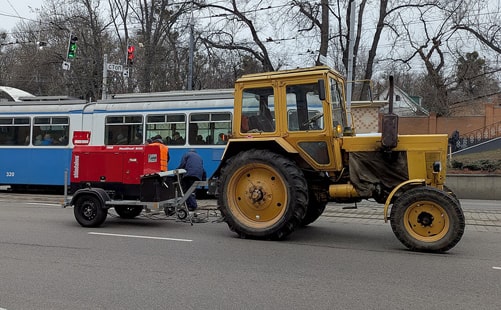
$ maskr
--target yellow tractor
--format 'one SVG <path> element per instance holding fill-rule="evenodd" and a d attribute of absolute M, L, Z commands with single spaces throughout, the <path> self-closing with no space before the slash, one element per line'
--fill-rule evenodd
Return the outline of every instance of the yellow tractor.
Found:
<path fill-rule="evenodd" d="M 345 99 L 345 81 L 339 73 L 325 65 L 311 68 L 245 75 L 235 83 L 235 103 L 233 128 L 219 167 L 211 179 L 221 212 L 230 229 L 244 238 L 281 240 L 299 227 L 312 223 L 323 213 L 328 202 L 354 203 L 364 199 L 372 199 L 384 205 L 384 221 L 390 220 L 394 235 L 411 250 L 438 252 L 447 251 L 459 242 L 464 232 L 465 220 L 459 201 L 453 193 L 445 187 L 447 144 L 447 135 L 397 135 L 398 118 L 392 113 L 385 115 L 382 122 L 382 134 L 356 135 L 349 125 Z"/>

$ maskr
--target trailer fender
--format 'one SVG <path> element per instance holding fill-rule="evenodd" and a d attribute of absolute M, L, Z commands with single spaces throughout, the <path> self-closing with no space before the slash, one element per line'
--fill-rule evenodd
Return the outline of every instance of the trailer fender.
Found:
<path fill-rule="evenodd" d="M 393 189 L 386 200 L 384 207 L 384 220 L 386 224 L 388 221 L 388 212 L 389 206 L 392 200 L 394 195 L 403 187 L 409 184 L 414 185 L 420 185 L 424 186 L 426 180 L 424 179 L 413 179 L 401 183 Z"/>
<path fill-rule="evenodd" d="M 92 195 L 96 197 L 101 201 L 103 208 L 103 209 L 107 209 L 106 201 L 110 201 L 111 199 L 108 194 L 104 189 L 100 188 L 84 188 L 76 191 L 71 200 L 70 205 L 74 205 L 75 203 L 81 196 L 86 195 Z"/>

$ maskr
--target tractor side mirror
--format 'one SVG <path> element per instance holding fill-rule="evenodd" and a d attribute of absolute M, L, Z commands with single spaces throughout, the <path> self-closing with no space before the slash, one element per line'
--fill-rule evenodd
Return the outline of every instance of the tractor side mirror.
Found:
<path fill-rule="evenodd" d="M 325 80 L 323 79 L 319 79 L 317 85 L 318 83 L 318 89 L 319 99 L 322 101 L 326 99 L 326 93 L 325 84 Z"/>

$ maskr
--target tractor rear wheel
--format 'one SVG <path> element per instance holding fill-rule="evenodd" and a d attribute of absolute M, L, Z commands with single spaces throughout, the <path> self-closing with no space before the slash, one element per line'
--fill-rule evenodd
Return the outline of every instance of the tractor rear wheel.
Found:
<path fill-rule="evenodd" d="M 141 214 L 143 207 L 141 206 L 137 206 L 132 205 L 128 206 L 115 206 L 114 208 L 116 212 L 120 217 L 120 218 L 127 219 L 131 219 Z"/>
<path fill-rule="evenodd" d="M 406 246 L 412 250 L 432 252 L 444 252 L 454 247 L 460 240 L 464 232 L 465 224 L 465 219 L 461 208 L 457 199 L 443 191 L 430 187 L 418 187 L 405 192 L 396 200 L 391 209 L 391 223 L 392 229 L 397 238 Z"/>
<path fill-rule="evenodd" d="M 242 152 L 230 159 L 223 169 L 221 175 L 221 193 L 218 202 L 221 212 L 230 229 L 243 237 L 279 240 L 289 235 L 304 217 L 308 200 L 307 183 L 302 172 L 295 163 L 281 155 L 270 151 L 254 149 Z"/>
<path fill-rule="evenodd" d="M 74 206 L 74 215 L 77 221 L 81 226 L 86 227 L 97 227 L 101 225 L 105 220 L 107 216 L 108 210 L 104 208 L 102 203 L 95 195 L 82 195 L 82 196 L 78 198 Z"/>

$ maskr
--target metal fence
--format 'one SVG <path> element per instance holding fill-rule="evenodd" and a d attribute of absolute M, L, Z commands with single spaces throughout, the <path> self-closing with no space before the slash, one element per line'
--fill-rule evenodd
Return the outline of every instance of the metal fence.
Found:
<path fill-rule="evenodd" d="M 449 139 L 449 143 L 451 146 L 451 151 L 454 152 L 468 148 L 481 143 L 501 136 L 501 122 L 497 122 L 482 128 L 474 130 L 470 132 L 459 135 L 459 134 L 456 130 Z"/>

